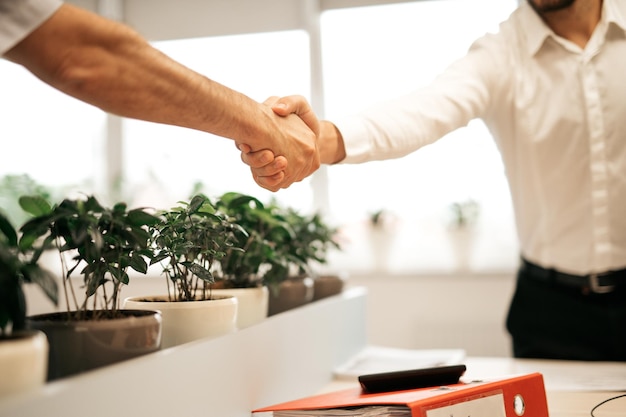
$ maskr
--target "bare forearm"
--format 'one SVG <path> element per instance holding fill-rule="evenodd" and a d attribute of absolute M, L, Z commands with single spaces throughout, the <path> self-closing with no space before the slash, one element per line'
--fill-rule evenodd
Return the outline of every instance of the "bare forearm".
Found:
<path fill-rule="evenodd" d="M 148 44 L 143 38 L 127 27 L 65 4 L 53 17 L 7 54 L 8 58 L 25 66 L 47 83 L 72 96 L 94 105 L 108 112 L 128 117 L 192 128 L 243 141 L 256 149 L 261 149 L 260 139 L 270 131 L 273 122 L 271 116 L 262 106 L 246 96 L 207 78 L 172 60 Z M 55 45 L 64 45 L 62 51 Z"/>
<path fill-rule="evenodd" d="M 294 182 L 304 179 L 319 167 L 320 162 L 315 133 L 296 115 L 281 117 L 275 114 L 267 103 L 261 104 L 178 63 L 157 50 L 131 28 L 65 3 L 45 22 L 7 53 L 6 57 L 26 67 L 45 82 L 70 95 L 107 111 L 121 116 L 196 129 L 233 139 L 253 152 L 264 150 L 271 151 L 267 168 L 279 172 L 274 182 L 261 185 L 273 191 L 287 187 Z"/>

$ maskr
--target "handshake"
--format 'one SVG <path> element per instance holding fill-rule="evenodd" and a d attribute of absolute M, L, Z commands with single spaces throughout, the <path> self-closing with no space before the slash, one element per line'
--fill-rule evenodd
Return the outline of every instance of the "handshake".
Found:
<path fill-rule="evenodd" d="M 241 153 L 241 160 L 250 167 L 253 178 L 258 185 L 271 191 L 277 191 L 282 188 L 287 188 L 295 182 L 301 181 L 316 171 L 322 163 L 329 164 L 338 162 L 345 157 L 345 151 L 338 132 L 332 123 L 320 121 L 305 98 L 301 96 L 289 96 L 281 98 L 271 96 L 263 103 L 264 113 L 268 117 L 259 124 L 260 132 L 254 141 L 250 140 L 243 143 L 237 139 L 236 144 Z"/>

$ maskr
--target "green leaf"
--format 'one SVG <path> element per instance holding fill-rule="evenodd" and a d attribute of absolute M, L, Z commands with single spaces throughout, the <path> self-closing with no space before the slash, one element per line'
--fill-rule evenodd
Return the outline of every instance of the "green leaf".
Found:
<path fill-rule="evenodd" d="M 157 254 L 151 259 L 150 264 L 151 265 L 158 263 L 169 257 L 169 255 L 165 253 L 160 253 L 158 254 Z"/>
<path fill-rule="evenodd" d="M 160 218 L 144 211 L 145 210 L 139 209 L 133 209 L 128 212 L 128 219 L 131 224 L 135 226 L 151 226 L 156 225 L 160 222 Z"/>
<path fill-rule="evenodd" d="M 77 206 L 81 212 L 90 212 L 101 213 L 105 210 L 103 207 L 94 196 L 89 196 L 86 201 L 78 200 L 76 202 Z M 83 206 L 82 210 L 79 208 Z"/>
<path fill-rule="evenodd" d="M 146 274 L 148 269 L 148 266 L 145 260 L 142 256 L 138 255 L 133 255 L 131 258 L 130 263 L 130 267 L 134 270 L 141 273 Z"/>
<path fill-rule="evenodd" d="M 109 272 L 115 279 L 117 281 L 125 285 L 129 285 L 129 278 L 128 274 L 124 271 L 120 269 L 110 265 L 108 265 L 107 268 Z"/>
<path fill-rule="evenodd" d="M 0 213 L 0 231 L 6 236 L 8 245 L 12 247 L 17 247 L 17 235 L 16 231 L 8 219 L 4 215 Z"/>
<path fill-rule="evenodd" d="M 56 305 L 58 305 L 58 286 L 56 277 L 49 271 L 34 265 L 26 265 L 23 271 L 26 281 L 33 283 L 39 286 L 47 297 Z"/>
<path fill-rule="evenodd" d="M 21 196 L 18 201 L 22 209 L 35 217 L 50 214 L 52 210 L 51 206 L 45 198 L 39 195 L 32 195 L 28 196 Z"/>
<path fill-rule="evenodd" d="M 192 273 L 200 279 L 207 282 L 211 283 L 215 282 L 214 278 L 210 271 L 209 271 L 203 267 L 197 264 L 194 263 L 190 265 L 189 264 L 188 268 Z"/>
<path fill-rule="evenodd" d="M 196 213 L 204 203 L 208 200 L 207 197 L 201 195 L 198 195 L 194 196 L 189 204 L 188 211 L 190 213 Z"/>

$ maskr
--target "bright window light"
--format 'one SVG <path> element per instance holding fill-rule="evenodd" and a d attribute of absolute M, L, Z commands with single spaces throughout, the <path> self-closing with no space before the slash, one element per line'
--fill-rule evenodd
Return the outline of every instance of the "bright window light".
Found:
<path fill-rule="evenodd" d="M 87 191 L 92 190 L 98 177 L 97 171 L 104 166 L 102 140 L 104 133 L 106 114 L 100 110 L 68 96 L 42 82 L 24 68 L 0 58 L 0 112 L 2 119 L 0 126 L 0 136 L 2 140 L 2 161 L 0 165 L 0 176 L 28 174 L 32 179 L 43 185 L 56 188 L 61 187 L 80 188 Z"/>
<path fill-rule="evenodd" d="M 328 171 L 328 197 L 335 223 L 344 225 L 347 252 L 335 260 L 364 271 L 380 268 L 400 272 L 456 270 L 460 268 L 495 269 L 507 268 L 515 263 L 517 251 L 509 193 L 500 156 L 490 135 L 481 121 L 473 121 L 469 126 L 456 131 L 439 141 L 401 159 L 355 165 L 332 166 Z M 497 30 L 498 23 L 505 19 L 518 4 L 513 0 L 440 0 L 336 10 L 323 13 L 321 24 L 325 88 L 326 118 L 330 120 L 352 114 L 374 103 L 406 93 L 426 84 L 456 59 L 464 55 L 471 43 L 486 32 Z M 451 204 L 474 201 L 479 204 L 480 213 L 470 245 L 471 265 L 458 265 L 454 247 L 460 241 L 449 232 Z M 383 250 L 372 247 L 370 234 L 369 215 L 383 209 L 394 216 L 394 229 L 386 235 L 388 256 L 385 265 L 376 265 L 376 251 Z"/>
<path fill-rule="evenodd" d="M 147 204 L 167 207 L 180 199 L 187 199 L 197 183 L 202 184 L 202 190 L 210 196 L 215 196 L 227 191 L 236 191 L 253 195 L 265 202 L 273 198 L 306 211 L 312 204 L 312 194 L 308 179 L 288 189 L 274 194 L 261 188 L 253 181 L 248 167 L 242 162 L 234 141 L 196 131 L 131 120 L 126 120 L 124 131 L 125 160 L 124 169 L 131 192 L 138 204 Z M 261 103 L 271 96 L 301 94 L 308 97 L 310 81 L 308 35 L 301 31 L 280 32 L 157 42 L 155 46 L 176 60 L 218 82 L 243 93 Z"/>

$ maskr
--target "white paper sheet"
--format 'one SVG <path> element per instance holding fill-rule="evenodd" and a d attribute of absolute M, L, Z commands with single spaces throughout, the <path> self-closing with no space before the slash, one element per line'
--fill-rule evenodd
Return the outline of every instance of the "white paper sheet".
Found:
<path fill-rule="evenodd" d="M 334 372 L 335 378 L 340 379 L 344 379 L 357 380 L 359 375 L 404 370 L 416 369 L 451 365 L 462 364 L 465 358 L 466 352 L 462 349 L 407 349 L 377 346 L 366 346 L 359 354 L 352 358 L 344 364 L 336 368 Z"/>

